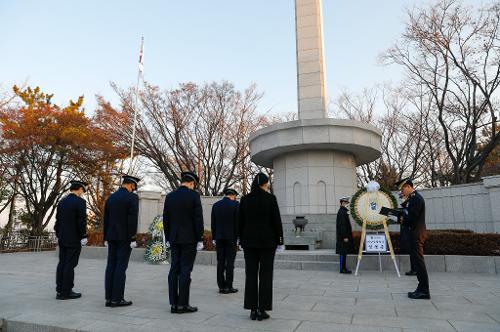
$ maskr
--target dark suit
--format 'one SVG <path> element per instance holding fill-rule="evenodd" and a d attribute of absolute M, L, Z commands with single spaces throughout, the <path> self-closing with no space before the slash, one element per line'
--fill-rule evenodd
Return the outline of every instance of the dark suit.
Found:
<path fill-rule="evenodd" d="M 401 253 L 410 255 L 410 268 L 411 266 L 410 271 L 416 271 L 414 258 L 410 254 L 411 250 L 411 243 L 413 243 L 413 233 L 410 229 L 409 225 L 402 223 L 401 222 L 400 227 L 400 243 Z M 406 208 L 408 201 L 404 201 L 401 205 L 403 209 Z"/>
<path fill-rule="evenodd" d="M 352 232 L 352 228 L 348 213 L 348 209 L 342 205 L 338 211 L 336 221 L 336 239 L 337 237 L 336 246 L 336 253 L 339 254 L 340 260 L 340 269 L 347 269 L 346 265 L 347 255 L 348 253 L 352 253 L 354 250 Z M 347 237 L 348 242 L 343 241 Z"/>
<path fill-rule="evenodd" d="M 163 218 L 164 230 L 166 239 L 170 242 L 171 258 L 171 265 L 168 278 L 169 286 L 169 297 L 171 306 L 185 306 L 189 305 L 189 292 L 191 280 L 190 276 L 192 271 L 196 255 L 196 246 L 202 239 L 204 229 L 202 209 L 200 195 L 195 191 L 183 186 L 168 194 L 165 199 Z"/>
<path fill-rule="evenodd" d="M 131 251 L 130 244 L 134 239 L 137 232 L 138 222 L 138 196 L 122 187 L 112 194 L 106 201 L 104 215 L 104 240 L 108 242 L 108 257 L 105 278 L 105 292 L 106 300 L 110 300 L 114 302 L 118 302 L 124 299 L 124 295 L 126 276 Z"/>
<path fill-rule="evenodd" d="M 240 242 L 244 249 L 246 279 L 245 284 L 244 308 L 252 310 L 272 310 L 273 265 L 276 247 L 283 244 L 283 232 L 280 214 L 278 204 L 275 196 L 261 189 L 256 192 L 250 193 L 242 198 L 239 207 L 239 222 Z"/>
<path fill-rule="evenodd" d="M 425 202 L 422 196 L 418 192 L 414 191 L 410 196 L 406 203 L 406 205 L 403 209 L 403 225 L 408 228 L 409 232 L 408 241 L 409 242 L 410 258 L 414 264 L 417 277 L 419 283 L 417 289 L 418 290 L 424 293 L 429 293 L 429 281 L 424 259 L 424 243 L 427 238 L 427 234 L 425 220 Z"/>
<path fill-rule="evenodd" d="M 228 198 L 229 197 L 224 197 L 223 199 L 215 203 L 212 208 L 211 219 L 211 229 L 213 239 L 216 240 L 217 264 L 217 283 L 220 289 L 233 288 L 234 264 L 236 253 L 236 243 L 238 235 L 238 207 L 239 203 Z"/>
<path fill-rule="evenodd" d="M 81 250 L 81 240 L 87 237 L 86 233 L 87 221 L 86 204 L 85 200 L 72 193 L 71 193 L 60 201 L 57 207 L 55 227 L 54 228 L 58 239 L 59 249 L 59 261 L 56 274 L 56 291 L 63 295 L 67 295 L 71 292 L 74 285 L 74 268 L 77 266 Z"/>

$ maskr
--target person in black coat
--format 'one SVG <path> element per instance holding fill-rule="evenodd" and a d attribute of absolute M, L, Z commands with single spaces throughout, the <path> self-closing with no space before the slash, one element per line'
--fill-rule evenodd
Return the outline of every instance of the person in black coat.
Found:
<path fill-rule="evenodd" d="M 189 313 L 196 312 L 197 308 L 189 305 L 189 296 L 191 279 L 191 275 L 197 251 L 197 246 L 202 240 L 204 228 L 202 209 L 200 195 L 194 189 L 199 180 L 197 176 L 192 172 L 183 172 L 181 175 L 181 184 L 178 189 L 168 194 L 165 199 L 163 214 L 163 220 L 165 236 L 170 246 L 171 260 L 171 264 L 168 277 L 169 291 L 169 299 L 171 306 L 171 313 Z"/>
<path fill-rule="evenodd" d="M 238 233 L 238 209 L 239 203 L 235 200 L 238 194 L 234 189 L 228 188 L 224 190 L 225 197 L 212 206 L 211 219 L 211 229 L 213 241 L 216 245 L 217 259 L 217 283 L 219 288 L 219 292 L 223 294 L 235 293 L 239 290 L 233 288 L 234 264 L 236 253 L 236 248 Z"/>
<path fill-rule="evenodd" d="M 352 253 L 354 249 L 352 233 L 352 228 L 348 213 L 349 199 L 348 197 L 344 197 L 340 199 L 340 207 L 337 214 L 336 225 L 336 252 L 339 256 L 340 260 L 339 268 L 340 266 L 340 273 L 349 274 L 353 273 L 347 269 L 346 263 L 347 259 L 347 254 Z"/>
<path fill-rule="evenodd" d="M 422 196 L 414 189 L 412 180 L 408 178 L 396 183 L 406 200 L 402 213 L 402 224 L 409 229 L 408 244 L 410 251 L 410 259 L 413 260 L 418 282 L 417 290 L 408 293 L 408 297 L 414 299 L 430 299 L 429 282 L 424 257 L 424 245 L 427 238 L 427 234 L 425 220 L 425 202 Z"/>
<path fill-rule="evenodd" d="M 410 254 L 411 245 L 413 234 L 409 227 L 410 226 L 400 222 L 400 246 L 402 254 Z M 410 271 L 405 272 L 405 275 L 410 276 L 416 276 L 416 271 L 414 258 L 410 255 Z M 404 200 L 401 204 L 402 209 L 406 208 L 408 201 Z M 400 198 L 403 198 L 402 193 L 400 193 Z"/>
<path fill-rule="evenodd" d="M 59 250 L 59 261 L 56 274 L 56 284 L 57 300 L 73 299 L 81 297 L 81 293 L 73 292 L 74 280 L 74 269 L 77 265 L 81 251 L 81 247 L 87 243 L 87 222 L 86 201 L 80 196 L 86 191 L 87 183 L 75 180 L 70 182 L 70 193 L 60 201 L 57 207 L 55 227 L 54 228 L 58 240 Z"/>
<path fill-rule="evenodd" d="M 121 187 L 108 198 L 105 204 L 104 217 L 104 239 L 107 243 L 108 251 L 107 265 L 105 275 L 105 292 L 106 306 L 113 307 L 130 306 L 133 302 L 124 300 L 124 294 L 126 277 L 126 273 L 132 248 L 136 247 L 135 237 L 137 232 L 138 222 L 138 196 L 133 193 L 137 188 L 138 183 L 140 179 L 134 176 L 124 175 Z"/>
<path fill-rule="evenodd" d="M 273 267 L 276 248 L 283 245 L 283 229 L 278 204 L 275 196 L 269 192 L 269 179 L 264 173 L 258 173 L 252 183 L 251 192 L 242 198 L 239 207 L 239 221 L 240 243 L 244 250 L 245 266 L 245 283 L 244 308 L 251 310 L 250 318 L 260 320 L 270 318 L 265 310 L 272 310 L 273 275 Z"/>

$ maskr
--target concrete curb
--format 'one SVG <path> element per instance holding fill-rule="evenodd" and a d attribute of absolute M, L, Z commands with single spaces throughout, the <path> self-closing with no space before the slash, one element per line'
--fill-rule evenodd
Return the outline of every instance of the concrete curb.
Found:
<path fill-rule="evenodd" d="M 481 256 L 427 255 L 425 259 L 428 272 L 477 273 L 496 274 L 500 274 L 500 256 Z M 275 268 L 280 269 L 305 270 L 329 270 L 336 271 L 338 268 L 338 257 L 333 250 L 322 250 L 318 251 L 303 251 L 305 252 L 291 251 L 277 253 L 275 261 Z M 81 254 L 80 258 L 97 259 L 106 259 L 107 255 L 107 247 L 84 247 Z M 360 265 L 360 271 L 374 271 L 379 270 L 379 261 L 377 255 L 364 255 Z M 216 253 L 212 251 L 198 251 L 196 259 L 196 264 L 205 265 L 216 265 Z M 401 272 L 410 270 L 409 258 L 407 255 L 396 256 L 397 265 Z M 390 256 L 384 254 L 381 258 L 382 267 L 383 271 L 390 271 L 394 270 L 394 266 Z M 144 257 L 145 249 L 141 248 L 132 249 L 131 261 L 144 262 Z M 236 267 L 244 267 L 243 252 L 238 252 L 235 264 Z M 356 266 L 357 255 L 348 255 L 348 266 L 352 269 Z"/>

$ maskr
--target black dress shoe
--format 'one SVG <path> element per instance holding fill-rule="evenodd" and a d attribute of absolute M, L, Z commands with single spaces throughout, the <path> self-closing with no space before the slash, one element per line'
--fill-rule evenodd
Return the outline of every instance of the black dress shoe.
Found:
<path fill-rule="evenodd" d="M 430 299 L 430 295 L 429 293 L 425 293 L 420 291 L 416 291 L 414 292 L 410 292 L 408 293 L 408 297 L 411 299 Z"/>
<path fill-rule="evenodd" d="M 178 306 L 177 309 L 177 313 L 181 314 L 186 313 L 193 313 L 198 311 L 197 307 L 193 307 L 189 305 L 187 306 Z"/>
<path fill-rule="evenodd" d="M 343 269 L 339 272 L 342 274 L 352 274 L 352 271 L 351 270 Z"/>
<path fill-rule="evenodd" d="M 106 308 L 107 307 L 111 307 L 111 300 L 106 300 L 105 303 Z"/>
<path fill-rule="evenodd" d="M 171 312 L 172 314 L 177 313 L 178 313 L 178 309 L 177 305 L 172 305 L 171 308 Z"/>
<path fill-rule="evenodd" d="M 269 314 L 268 314 L 263 310 L 259 310 L 257 313 L 257 320 L 260 321 L 265 320 L 263 319 L 268 319 L 270 318 Z"/>
<path fill-rule="evenodd" d="M 219 289 L 219 293 L 224 294 L 228 294 L 228 290 L 226 289 Z"/>
<path fill-rule="evenodd" d="M 417 272 L 412 270 L 407 272 L 404 274 L 407 276 L 416 276 L 417 274 Z"/>
<path fill-rule="evenodd" d="M 256 320 L 257 316 L 257 310 L 251 310 L 250 315 L 250 319 L 252 320 Z"/>
<path fill-rule="evenodd" d="M 233 293 L 237 293 L 238 291 L 238 289 L 234 288 L 231 287 L 231 288 L 226 289 L 226 292 L 229 294 Z"/>
<path fill-rule="evenodd" d="M 65 295 L 61 293 L 58 293 L 56 297 L 56 299 L 61 300 L 67 300 L 80 298 L 82 295 L 81 293 L 77 293 L 72 291 L 70 293 Z"/>
<path fill-rule="evenodd" d="M 127 301 L 123 299 L 119 302 L 111 301 L 109 306 L 112 307 L 119 307 L 128 306 L 132 305 L 132 301 Z"/>

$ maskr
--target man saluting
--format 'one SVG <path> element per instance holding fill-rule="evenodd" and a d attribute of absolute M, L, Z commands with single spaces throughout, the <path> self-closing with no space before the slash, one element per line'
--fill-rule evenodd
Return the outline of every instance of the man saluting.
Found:
<path fill-rule="evenodd" d="M 132 248 L 136 247 L 135 237 L 137 232 L 138 222 L 138 196 L 133 193 L 137 188 L 140 179 L 134 176 L 124 175 L 121 187 L 108 198 L 105 205 L 104 230 L 104 240 L 107 241 L 108 251 L 107 265 L 105 275 L 105 292 L 106 306 L 111 307 L 119 307 L 132 305 L 132 301 L 125 301 L 124 296 L 126 273 Z"/>
<path fill-rule="evenodd" d="M 193 268 L 197 250 L 197 243 L 201 242 L 204 228 L 201 201 L 200 196 L 194 189 L 199 180 L 197 176 L 192 172 L 181 172 L 181 184 L 178 189 L 168 194 L 165 199 L 163 215 L 163 220 L 165 236 L 170 245 L 171 255 L 171 265 L 168 277 L 169 293 L 169 298 L 171 306 L 171 313 L 190 313 L 198 311 L 196 307 L 192 307 L 189 303 L 189 295 L 191 279 L 190 275 Z"/>
<path fill-rule="evenodd" d="M 406 178 L 397 182 L 396 184 L 401 192 L 405 199 L 405 204 L 403 204 L 402 219 L 403 226 L 407 228 L 409 232 L 408 241 L 408 245 L 410 252 L 410 259 L 413 261 L 418 281 L 417 289 L 413 292 L 408 292 L 408 297 L 412 299 L 430 299 L 429 284 L 428 276 L 424 259 L 424 245 L 427 235 L 425 220 L 425 202 L 422 196 L 414 189 L 412 179 Z"/>
<path fill-rule="evenodd" d="M 73 292 L 74 280 L 74 269 L 77 265 L 81 251 L 81 247 L 87 243 L 87 236 L 86 232 L 87 224 L 86 201 L 80 197 L 86 190 L 88 183 L 75 180 L 70 182 L 70 193 L 60 201 L 57 207 L 55 227 L 54 228 L 58 240 L 59 250 L 59 261 L 56 274 L 56 283 L 57 299 L 62 300 L 81 298 L 81 293 Z"/>

